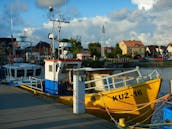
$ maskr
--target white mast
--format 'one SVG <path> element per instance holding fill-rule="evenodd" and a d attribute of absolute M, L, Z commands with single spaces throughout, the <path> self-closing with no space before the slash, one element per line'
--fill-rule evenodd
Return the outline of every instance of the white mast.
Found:
<path fill-rule="evenodd" d="M 14 38 L 13 35 L 13 19 L 12 15 L 13 9 L 12 11 L 12 6 L 11 4 L 10 13 L 10 23 L 11 31 L 11 35 L 12 49 L 12 53 L 14 57 L 15 55 L 15 50 L 13 38 Z"/>
<path fill-rule="evenodd" d="M 55 19 L 54 16 L 54 9 L 51 7 L 49 7 L 49 10 L 52 14 L 52 19 L 51 17 L 50 21 L 53 21 L 52 38 L 52 44 L 53 46 L 52 47 L 53 51 L 52 49 L 53 53 L 53 59 L 55 56 L 55 38 L 53 37 L 55 37 L 54 33 L 55 29 L 55 22 L 58 22 L 58 31 L 57 38 L 58 44 L 57 42 L 58 52 L 58 60 L 60 58 L 59 55 L 60 57 L 60 52 L 59 48 L 60 38 L 61 24 L 62 23 L 68 23 L 70 22 L 63 19 L 62 20 L 62 15 L 61 17 L 60 13 L 58 19 Z M 62 55 L 63 53 L 64 45 L 63 47 L 62 45 Z"/>
<path fill-rule="evenodd" d="M 52 39 L 52 53 L 51 58 L 55 59 L 55 43 L 54 30 L 55 26 L 54 13 L 54 9 L 51 7 L 49 7 L 49 10 L 51 14 L 50 22 L 51 20 L 53 23 L 52 32 L 53 33 L 49 34 L 49 38 Z"/>
<path fill-rule="evenodd" d="M 104 41 L 105 29 L 104 24 L 102 27 L 102 32 L 101 30 L 102 35 L 101 48 L 101 58 L 104 58 L 105 57 L 104 48 Z"/>

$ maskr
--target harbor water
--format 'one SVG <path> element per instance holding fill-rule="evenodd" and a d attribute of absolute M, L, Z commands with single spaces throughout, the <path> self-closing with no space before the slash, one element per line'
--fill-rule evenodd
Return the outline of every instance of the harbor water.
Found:
<path fill-rule="evenodd" d="M 172 67 L 168 67 L 164 68 L 162 67 L 158 67 L 160 68 L 141 68 L 142 73 L 145 74 L 150 72 L 154 69 L 157 69 L 160 74 L 160 75 L 162 78 L 162 80 L 160 92 L 158 96 L 159 97 L 164 96 L 162 95 L 166 95 L 166 94 L 171 92 L 171 87 L 170 80 L 172 80 Z M 155 113 L 153 115 L 152 120 L 152 124 L 161 123 L 163 123 L 163 109 L 166 105 L 167 107 L 167 104 L 158 103 L 155 108 Z M 153 127 L 150 129 L 162 129 L 162 127 L 158 126 L 160 127 Z M 172 104 L 172 101 L 171 102 Z"/>

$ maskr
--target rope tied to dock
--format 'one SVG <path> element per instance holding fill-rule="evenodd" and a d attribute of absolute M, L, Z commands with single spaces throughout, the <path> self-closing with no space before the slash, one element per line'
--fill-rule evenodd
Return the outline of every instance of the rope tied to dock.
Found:
<path fill-rule="evenodd" d="M 139 123 L 136 123 L 136 124 L 129 127 L 150 127 L 163 126 L 168 125 L 166 126 L 172 125 L 172 123 L 171 122 L 165 123 L 161 123 L 147 124 L 141 124 L 143 123 L 148 119 L 154 115 L 152 114 L 154 114 L 160 110 L 166 103 L 168 103 L 172 104 L 172 103 L 169 102 L 170 99 L 171 101 L 172 94 L 169 93 L 165 95 L 157 99 L 156 98 L 156 103 L 158 103 L 162 102 L 160 106 L 159 105 L 158 109 L 154 110 L 154 112 L 144 120 Z"/>
<path fill-rule="evenodd" d="M 100 96 L 102 101 L 104 102 L 103 103 L 105 107 L 105 109 L 107 113 L 110 117 L 113 122 L 114 122 L 115 126 L 119 129 L 123 129 L 125 128 L 121 127 L 111 114 L 108 108 L 105 103 L 104 99 L 103 98 L 103 96 L 100 92 L 99 94 Z"/>
<path fill-rule="evenodd" d="M 156 110 L 145 119 L 142 121 L 131 126 L 129 127 L 135 128 L 133 127 L 138 127 L 138 126 L 140 127 L 144 125 L 140 125 L 143 123 L 147 120 L 151 118 L 149 117 L 152 117 L 155 112 L 159 111 L 160 107 L 161 109 L 163 105 L 164 107 L 164 104 L 170 100 L 171 100 L 171 98 L 172 94 L 167 94 L 163 96 L 150 102 L 142 104 L 138 104 L 138 105 L 142 105 L 143 106 L 135 110 L 128 111 L 118 112 L 114 112 L 117 113 L 129 113 L 137 111 L 142 109 L 148 106 L 153 103 L 158 103 L 162 102 L 163 103 L 159 106 L 158 110 Z M 106 104 L 103 98 L 103 94 L 99 93 L 99 94 L 104 105 L 105 109 L 107 113 L 110 117 L 113 122 L 114 122 L 117 127 L 122 128 L 114 118 L 111 114 L 109 109 Z M 140 115 L 137 117 L 133 119 L 126 122 L 127 123 L 129 123 L 140 117 L 144 116 L 147 112 L 143 113 L 145 114 Z M 157 125 L 155 124 L 156 125 L 152 124 L 148 124 L 152 126 L 157 126 L 158 124 Z M 163 126 L 165 123 L 162 123 Z M 167 124 L 170 125 L 170 123 Z"/>

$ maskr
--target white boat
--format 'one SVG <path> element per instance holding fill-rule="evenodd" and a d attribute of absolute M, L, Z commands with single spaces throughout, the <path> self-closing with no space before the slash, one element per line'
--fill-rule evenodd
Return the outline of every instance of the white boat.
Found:
<path fill-rule="evenodd" d="M 7 64 L 2 66 L 3 76 L 3 78 L 1 82 L 4 83 L 9 84 L 13 86 L 20 86 L 21 83 L 26 83 L 30 82 L 30 78 L 33 77 L 41 79 L 45 78 L 44 77 L 44 70 L 43 66 L 35 64 L 25 63 L 15 63 L 11 64 Z"/>

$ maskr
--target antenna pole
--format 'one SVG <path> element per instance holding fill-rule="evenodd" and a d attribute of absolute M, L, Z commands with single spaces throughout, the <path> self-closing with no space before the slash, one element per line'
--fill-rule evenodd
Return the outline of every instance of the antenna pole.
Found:
<path fill-rule="evenodd" d="M 57 41 L 58 55 L 58 60 L 60 57 L 60 49 L 59 51 L 60 46 L 59 48 L 60 38 L 61 24 L 62 23 L 70 23 L 70 22 L 65 20 L 61 18 L 61 16 L 60 14 L 57 20 L 54 18 L 54 9 L 51 7 L 49 7 L 49 10 L 52 14 L 52 19 L 49 20 L 53 22 L 53 28 L 52 32 L 53 34 L 52 43 L 53 47 L 52 45 L 53 53 L 53 59 L 55 56 L 55 41 L 54 34 L 55 22 L 58 22 L 58 32 L 57 37 L 58 35 L 57 39 L 58 43 Z M 64 52 L 64 44 L 62 47 L 62 56 Z"/>
<path fill-rule="evenodd" d="M 12 9 L 12 5 L 11 4 L 10 13 L 10 21 L 11 31 L 11 35 L 12 49 L 12 55 L 15 56 L 15 48 L 13 38 L 14 38 L 13 35 L 13 24 L 12 11 L 13 13 Z"/>

